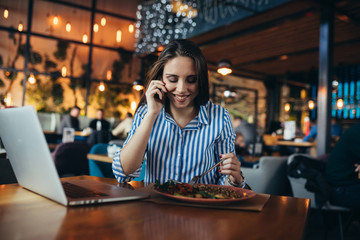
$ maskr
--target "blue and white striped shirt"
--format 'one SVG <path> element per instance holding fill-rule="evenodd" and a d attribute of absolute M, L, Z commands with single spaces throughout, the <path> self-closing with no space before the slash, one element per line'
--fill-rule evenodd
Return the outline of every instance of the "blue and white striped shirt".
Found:
<path fill-rule="evenodd" d="M 165 183 L 168 179 L 172 179 L 183 182 L 189 182 L 193 176 L 199 175 L 207 170 L 220 160 L 219 155 L 226 153 L 235 152 L 234 147 L 235 135 L 230 116 L 226 109 L 209 101 L 206 105 L 201 105 L 199 113 L 183 130 L 178 126 L 170 115 L 163 108 L 155 120 L 144 157 L 146 164 L 144 182 L 149 183 L 157 180 L 161 183 Z M 113 160 L 113 172 L 116 178 L 120 182 L 131 181 L 134 177 L 138 177 L 141 171 L 142 165 L 133 173 L 126 176 L 123 171 L 119 158 L 120 152 L 117 152 Z M 225 185 L 226 175 L 221 174 L 214 168 L 211 172 L 199 180 L 199 183 Z M 125 146 L 133 135 L 147 112 L 147 104 L 139 108 L 135 115 L 130 132 L 124 144 Z"/>

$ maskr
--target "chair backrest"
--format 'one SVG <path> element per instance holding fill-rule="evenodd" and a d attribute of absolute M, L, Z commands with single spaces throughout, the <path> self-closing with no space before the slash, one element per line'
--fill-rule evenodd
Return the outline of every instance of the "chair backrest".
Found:
<path fill-rule="evenodd" d="M 263 136 L 263 140 L 265 144 L 265 145 L 270 146 L 276 146 L 278 138 L 277 136 L 274 136 L 270 134 L 264 134 Z"/>
<path fill-rule="evenodd" d="M 87 155 L 90 151 L 90 147 L 87 143 L 81 142 L 69 142 L 65 143 L 61 143 L 57 146 L 52 154 L 53 159 L 57 170 L 60 177 L 71 175 L 69 176 L 88 175 L 89 173 L 89 168 L 88 164 Z"/>
<path fill-rule="evenodd" d="M 88 160 L 89 168 L 89 175 L 91 176 L 104 177 L 111 178 L 115 178 L 112 171 L 112 165 L 111 163 L 98 161 L 91 159 Z M 99 143 L 92 146 L 90 152 L 92 154 L 107 154 L 107 150 L 108 144 L 104 143 Z"/>
<path fill-rule="evenodd" d="M 93 145 L 90 150 L 90 154 L 107 154 L 107 150 L 108 144 L 104 143 L 100 143 Z"/>
<path fill-rule="evenodd" d="M 243 174 L 246 178 L 246 182 L 252 189 L 254 191 L 258 193 L 263 193 L 277 195 L 289 195 L 289 186 L 288 181 L 286 175 L 286 163 L 288 157 L 269 156 L 265 156 L 260 158 L 259 163 L 259 167 L 255 169 L 253 168 L 247 168 L 243 167 L 242 170 Z"/>
<path fill-rule="evenodd" d="M 307 180 L 307 179 L 301 177 L 297 178 L 296 177 L 292 177 L 288 175 L 288 177 L 293 195 L 294 197 L 301 198 L 307 198 L 311 200 L 310 205 L 311 203 L 311 208 L 317 208 L 315 200 L 315 194 L 312 192 L 308 191 L 305 187 Z M 295 159 L 297 159 L 300 157 L 306 159 L 318 161 L 318 160 L 307 154 L 296 153 L 289 156 L 287 163 L 288 167 Z"/>

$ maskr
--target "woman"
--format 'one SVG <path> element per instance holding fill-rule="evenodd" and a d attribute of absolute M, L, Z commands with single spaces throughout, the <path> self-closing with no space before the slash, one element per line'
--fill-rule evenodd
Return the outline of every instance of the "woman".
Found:
<path fill-rule="evenodd" d="M 234 145 L 235 135 L 232 125 L 230 116 L 225 109 L 209 101 L 209 90 L 207 65 L 204 57 L 199 48 L 189 40 L 174 40 L 167 45 L 149 72 L 147 78 L 146 92 L 135 115 L 132 127 L 122 150 L 115 155 L 113 162 L 113 172 L 119 182 L 129 181 L 134 177 L 139 176 L 143 160 L 146 160 L 145 182 L 153 182 L 157 180 L 163 183 L 170 179 L 188 183 L 193 176 L 199 175 L 221 160 L 225 159 L 218 171 L 214 170 L 199 180 L 200 183 L 210 184 L 229 185 L 244 187 L 245 183 L 240 170 L 240 163 L 234 153 Z"/>

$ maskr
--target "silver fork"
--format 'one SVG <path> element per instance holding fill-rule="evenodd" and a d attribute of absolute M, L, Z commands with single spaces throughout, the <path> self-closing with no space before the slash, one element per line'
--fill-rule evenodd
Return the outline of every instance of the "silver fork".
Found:
<path fill-rule="evenodd" d="M 224 161 L 226 159 L 223 159 L 217 163 L 205 172 L 203 174 L 196 176 L 193 177 L 189 183 L 189 184 L 193 185 L 194 184 L 202 177 L 208 173 Z"/>

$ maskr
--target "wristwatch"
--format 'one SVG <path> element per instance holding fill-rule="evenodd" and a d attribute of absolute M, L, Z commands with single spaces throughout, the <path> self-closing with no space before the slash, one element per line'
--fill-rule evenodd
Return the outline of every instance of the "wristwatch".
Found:
<path fill-rule="evenodd" d="M 242 171 L 240 171 L 241 176 L 243 180 L 242 181 L 242 182 L 238 184 L 231 181 L 230 177 L 228 176 L 226 179 L 226 183 L 231 186 L 235 187 L 244 188 L 246 184 L 246 180 L 244 176 L 243 175 Z"/>

